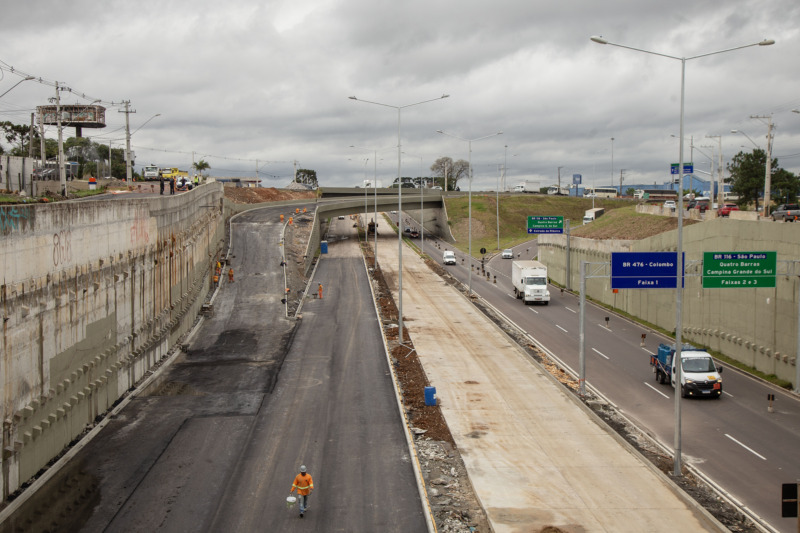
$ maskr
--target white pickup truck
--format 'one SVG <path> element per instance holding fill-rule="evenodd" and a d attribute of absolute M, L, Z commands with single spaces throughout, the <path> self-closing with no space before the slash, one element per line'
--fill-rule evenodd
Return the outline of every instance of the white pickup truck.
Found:
<path fill-rule="evenodd" d="M 447 250 L 443 252 L 443 264 L 446 265 L 455 265 L 456 263 L 456 256 L 454 252 L 452 251 Z"/>

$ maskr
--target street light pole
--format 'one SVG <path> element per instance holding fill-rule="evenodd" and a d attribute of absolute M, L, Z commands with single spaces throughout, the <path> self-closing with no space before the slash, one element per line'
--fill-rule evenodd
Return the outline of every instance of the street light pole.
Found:
<path fill-rule="evenodd" d="M 611 178 L 610 185 L 613 186 L 614 176 L 614 137 L 610 137 L 611 143 Z"/>
<path fill-rule="evenodd" d="M 472 277 L 472 266 L 471 261 L 473 260 L 472 251 L 472 230 L 471 203 L 472 183 L 473 177 L 471 161 L 471 143 L 495 136 L 502 135 L 502 131 L 488 135 L 475 139 L 466 139 L 438 129 L 437 133 L 443 134 L 460 140 L 468 143 L 468 177 L 469 181 L 468 206 L 468 254 L 470 262 L 470 267 L 468 277 L 468 297 L 472 296 L 472 287 L 471 283 Z"/>
<path fill-rule="evenodd" d="M 678 57 L 610 42 L 602 37 L 592 36 L 591 40 L 599 44 L 606 44 L 680 61 L 681 65 L 680 129 L 679 134 L 679 164 L 678 171 L 681 194 L 678 194 L 677 270 L 676 297 L 676 323 L 675 327 L 676 349 L 674 356 L 675 366 L 675 420 L 674 443 L 675 451 L 673 476 L 681 476 L 681 395 L 680 391 L 681 383 L 682 315 L 683 263 L 683 242 L 682 238 L 683 216 L 683 196 L 682 192 L 683 180 L 684 121 L 685 85 L 685 61 L 754 46 L 766 46 L 774 44 L 774 40 L 764 40 L 760 42 L 688 57 Z"/>
<path fill-rule="evenodd" d="M 0 93 L 0 98 L 1 98 L 16 87 L 25 81 L 36 79 L 32 76 L 27 76 L 19 81 L 7 90 L 1 94 Z"/>
<path fill-rule="evenodd" d="M 403 327 L 402 304 L 402 230 L 401 226 L 402 212 L 402 194 L 401 171 L 401 110 L 406 108 L 450 97 L 446 93 L 437 98 L 399 106 L 359 99 L 355 96 L 350 96 L 349 99 L 361 102 L 392 108 L 397 110 L 398 123 L 397 124 L 397 152 L 398 168 L 397 172 L 398 196 L 398 256 L 399 260 L 398 277 L 398 310 L 399 332 L 399 343 L 403 345 Z"/>
<path fill-rule="evenodd" d="M 351 148 L 361 149 L 365 150 L 372 151 L 374 155 L 373 159 L 374 165 L 373 187 L 374 197 L 374 212 L 373 216 L 374 230 L 373 268 L 377 269 L 377 259 L 378 255 L 377 250 L 378 221 L 377 212 L 377 153 L 379 149 L 368 149 L 360 147 L 351 144 Z"/>

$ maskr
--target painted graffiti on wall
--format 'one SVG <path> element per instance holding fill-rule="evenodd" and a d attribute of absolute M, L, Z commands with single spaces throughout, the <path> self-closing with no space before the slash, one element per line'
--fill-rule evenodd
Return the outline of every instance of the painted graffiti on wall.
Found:
<path fill-rule="evenodd" d="M 13 205 L 9 206 L 0 207 L 0 234 L 7 235 L 27 225 L 30 219 L 33 215 L 33 210 L 27 206 L 22 206 Z"/>
<path fill-rule="evenodd" d="M 71 230 L 63 230 L 53 235 L 53 243 L 54 247 L 53 252 L 53 262 L 55 267 L 63 265 L 71 261 Z"/>

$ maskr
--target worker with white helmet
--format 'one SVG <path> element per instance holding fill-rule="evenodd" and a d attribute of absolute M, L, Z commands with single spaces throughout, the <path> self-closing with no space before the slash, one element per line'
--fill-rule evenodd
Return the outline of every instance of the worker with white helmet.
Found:
<path fill-rule="evenodd" d="M 307 473 L 307 469 L 305 465 L 300 465 L 300 473 L 295 478 L 290 493 L 291 493 L 297 490 L 299 504 L 300 518 L 303 518 L 304 514 L 308 508 L 308 497 L 314 489 L 312 477 Z"/>

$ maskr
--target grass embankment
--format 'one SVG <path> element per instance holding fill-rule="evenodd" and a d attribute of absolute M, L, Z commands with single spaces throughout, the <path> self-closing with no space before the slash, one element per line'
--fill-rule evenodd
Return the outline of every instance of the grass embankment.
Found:
<path fill-rule="evenodd" d="M 593 204 L 591 199 L 540 195 L 500 196 L 499 219 L 500 249 L 507 248 L 529 240 L 534 236 L 527 234 L 527 216 L 564 216 L 570 223 L 571 235 L 597 239 L 641 239 L 677 228 L 677 219 L 673 217 L 656 216 L 636 213 L 632 200 L 596 199 Z M 478 250 L 484 247 L 488 250 L 497 251 L 497 204 L 495 195 L 472 195 L 472 243 L 473 255 L 478 256 Z M 468 197 L 446 198 L 449 223 L 458 249 L 464 252 L 468 250 Z M 602 207 L 607 210 L 601 218 L 584 226 L 582 221 L 585 211 L 594 207 Z M 684 220 L 687 225 L 695 221 Z"/>
<path fill-rule="evenodd" d="M 605 207 L 606 213 L 591 224 L 583 225 L 582 220 L 585 210 L 592 208 L 592 199 L 532 195 L 500 197 L 500 248 L 507 248 L 529 240 L 534 236 L 527 234 L 527 216 L 556 216 L 561 215 L 570 220 L 571 235 L 584 238 L 637 240 L 677 229 L 677 218 L 637 213 L 630 200 L 595 199 L 594 207 Z M 479 250 L 484 247 L 491 252 L 497 252 L 497 231 L 496 200 L 494 195 L 472 195 L 472 247 L 474 256 L 480 257 Z M 465 254 L 468 249 L 468 198 L 446 198 L 450 228 L 456 240 L 455 246 Z M 784 388 L 790 388 L 792 384 L 773 375 L 768 375 L 722 354 L 706 348 L 715 358 Z M 622 310 L 594 301 L 599 305 L 674 339 L 674 334 L 653 324 L 648 324 Z M 684 226 L 699 222 L 684 218 Z"/>

